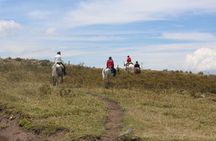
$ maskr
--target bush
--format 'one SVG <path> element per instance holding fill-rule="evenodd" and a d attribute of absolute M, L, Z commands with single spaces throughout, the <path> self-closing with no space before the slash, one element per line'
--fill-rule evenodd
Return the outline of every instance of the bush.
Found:
<path fill-rule="evenodd" d="M 31 123 L 27 118 L 22 118 L 19 122 L 19 126 L 27 128 Z"/>

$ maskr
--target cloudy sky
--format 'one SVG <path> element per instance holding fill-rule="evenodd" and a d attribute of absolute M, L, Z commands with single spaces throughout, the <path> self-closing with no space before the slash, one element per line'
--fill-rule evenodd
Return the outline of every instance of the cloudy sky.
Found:
<path fill-rule="evenodd" d="M 108 57 L 112 56 L 116 65 L 122 66 L 125 60 L 127 55 L 131 56 L 133 61 L 139 61 L 145 69 L 174 70 L 211 71 L 216 69 L 216 0 L 39 0 L 0 0 L 0 58 L 11 57 L 46 59 L 53 60 L 57 51 L 61 51 L 64 61 L 74 64 L 78 64 L 84 62 L 86 66 L 104 67 Z"/>

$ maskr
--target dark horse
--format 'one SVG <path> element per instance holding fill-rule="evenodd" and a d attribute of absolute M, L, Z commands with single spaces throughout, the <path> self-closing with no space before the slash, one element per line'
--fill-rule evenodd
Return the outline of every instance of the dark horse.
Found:
<path fill-rule="evenodd" d="M 55 63 L 52 67 L 52 74 L 53 84 L 54 86 L 58 85 L 63 82 L 64 71 L 63 70 L 63 66 L 60 64 Z"/>

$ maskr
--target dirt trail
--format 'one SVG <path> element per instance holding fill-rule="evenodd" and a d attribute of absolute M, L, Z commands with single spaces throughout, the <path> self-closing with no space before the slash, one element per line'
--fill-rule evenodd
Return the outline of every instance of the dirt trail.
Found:
<path fill-rule="evenodd" d="M 99 141 L 117 141 L 118 138 L 121 130 L 122 128 L 123 111 L 119 104 L 116 102 L 104 97 L 98 96 L 98 98 L 102 100 L 104 103 L 108 111 L 108 113 L 105 125 L 105 135 L 103 135 Z"/>
<path fill-rule="evenodd" d="M 105 134 L 99 138 L 92 140 L 103 141 L 117 141 L 121 130 L 122 128 L 123 110 L 122 109 L 117 102 L 114 101 L 105 97 L 94 95 L 99 98 L 99 100 L 103 101 L 108 112 L 108 114 L 106 118 L 105 127 Z M 43 139 L 43 138 L 26 131 L 25 131 L 18 125 L 19 117 L 17 117 L 13 120 L 9 120 L 8 117 L 2 117 L 0 120 L 0 141 L 43 141 L 48 139 Z"/>
<path fill-rule="evenodd" d="M 15 119 L 11 120 L 5 117 L 0 119 L 0 127 L 1 125 L 0 132 L 0 141 L 43 141 L 42 138 L 29 132 L 25 131 L 18 126 L 18 119 L 20 118 L 16 117 Z"/>
<path fill-rule="evenodd" d="M 59 131 L 52 135 L 48 137 L 43 137 L 39 135 L 37 135 L 30 131 L 28 131 L 20 127 L 18 123 L 19 123 L 20 116 L 18 115 L 12 120 L 9 119 L 8 116 L 4 115 L 0 115 L 0 141 L 51 141 L 60 139 L 64 136 L 67 131 L 61 130 L 63 131 Z"/>

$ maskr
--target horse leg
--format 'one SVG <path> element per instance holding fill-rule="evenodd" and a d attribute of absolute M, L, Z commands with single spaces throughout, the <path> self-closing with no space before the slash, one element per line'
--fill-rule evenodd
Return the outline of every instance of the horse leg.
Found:
<path fill-rule="evenodd" d="M 56 80 L 57 84 L 58 86 L 61 82 L 61 79 L 58 75 Z"/>
<path fill-rule="evenodd" d="M 111 79 L 110 81 L 111 78 L 110 77 L 112 76 L 108 75 L 107 78 L 107 84 L 108 86 L 107 87 L 109 88 L 111 84 Z M 112 75 L 112 74 L 111 73 L 111 75 Z"/>
<path fill-rule="evenodd" d="M 56 86 L 57 82 L 56 84 L 56 79 L 53 75 L 53 86 Z"/>
<path fill-rule="evenodd" d="M 60 76 L 60 83 L 63 83 L 63 76 L 64 75 Z"/>

